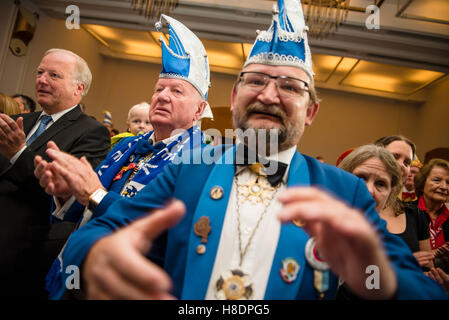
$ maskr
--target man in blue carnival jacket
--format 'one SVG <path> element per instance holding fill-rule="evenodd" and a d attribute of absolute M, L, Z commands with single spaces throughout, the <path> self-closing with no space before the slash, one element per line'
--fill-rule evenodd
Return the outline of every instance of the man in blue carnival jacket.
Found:
<path fill-rule="evenodd" d="M 245 135 L 237 135 L 237 147 L 210 149 L 196 149 L 179 164 L 170 164 L 133 198 L 119 200 L 109 207 L 105 214 L 89 222 L 72 235 L 62 256 L 63 269 L 79 267 L 82 280 L 80 290 L 71 290 L 73 278 L 71 272 L 64 272 L 57 298 L 65 297 L 73 291 L 79 291 L 92 299 L 167 299 L 175 297 L 182 299 L 335 299 L 339 276 L 357 297 L 368 299 L 441 299 L 447 296 L 436 282 L 425 276 L 408 248 L 397 236 L 390 234 L 374 208 L 375 204 L 362 180 L 335 167 L 326 165 L 295 150 L 306 126 L 310 126 L 319 109 L 314 86 L 310 54 L 301 6 L 296 0 L 278 0 L 279 13 L 275 14 L 270 29 L 260 33 L 232 91 L 231 106 L 235 128 L 245 130 Z M 266 129 L 274 129 L 275 135 L 266 134 Z M 251 131 L 259 138 L 251 140 Z"/>
<path fill-rule="evenodd" d="M 35 173 L 46 192 L 54 196 L 56 207 L 53 213 L 55 221 L 76 221 L 80 227 L 90 219 L 101 215 L 114 202 L 122 197 L 132 197 L 161 172 L 165 165 L 171 162 L 177 153 L 201 145 L 203 138 L 201 130 L 195 124 L 199 119 L 213 115 L 207 102 L 207 94 L 210 83 L 210 73 L 206 51 L 200 40 L 180 22 L 168 16 L 162 16 L 169 23 L 170 37 L 170 48 L 163 44 L 162 53 L 163 67 L 155 87 L 150 109 L 150 118 L 155 130 L 143 135 L 122 139 L 107 156 L 94 172 L 88 163 L 60 151 L 54 143 L 49 142 L 47 153 L 54 162 L 48 163 L 38 156 L 35 160 Z M 62 271 L 59 256 L 55 261 L 47 277 L 47 287 L 51 297 Z"/>

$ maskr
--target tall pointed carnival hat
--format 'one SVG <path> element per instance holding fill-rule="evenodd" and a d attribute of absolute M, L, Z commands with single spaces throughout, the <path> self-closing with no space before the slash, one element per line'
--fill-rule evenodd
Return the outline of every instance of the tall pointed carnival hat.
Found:
<path fill-rule="evenodd" d="M 154 25 L 158 31 L 162 28 L 162 20 L 165 20 L 169 25 L 169 45 L 167 46 L 161 35 L 160 40 L 162 47 L 162 69 L 159 78 L 180 79 L 187 81 L 195 87 L 207 104 L 201 118 L 213 118 L 212 112 L 207 100 L 207 96 L 210 85 L 210 74 L 208 58 L 206 51 L 202 43 L 197 36 L 184 25 L 175 19 L 163 14 L 160 20 Z"/>
<path fill-rule="evenodd" d="M 260 64 L 279 66 L 291 66 L 301 68 L 310 78 L 313 83 L 314 74 L 312 68 L 312 59 L 307 37 L 308 28 L 305 24 L 302 8 L 299 0 L 277 0 L 278 8 L 274 13 L 271 25 L 268 30 L 259 32 L 259 33 L 244 66 L 255 63 Z"/>

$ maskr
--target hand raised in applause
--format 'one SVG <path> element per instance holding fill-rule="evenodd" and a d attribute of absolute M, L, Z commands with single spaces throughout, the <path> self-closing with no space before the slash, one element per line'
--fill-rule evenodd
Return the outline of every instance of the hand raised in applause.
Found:
<path fill-rule="evenodd" d="M 413 253 L 413 254 L 416 259 L 421 267 L 426 266 L 430 267 L 432 266 L 432 262 L 435 256 L 435 255 L 433 252 L 429 251 L 417 251 Z"/>
<path fill-rule="evenodd" d="M 44 188 L 46 193 L 53 196 L 57 197 L 64 201 L 73 195 L 71 190 L 64 178 L 52 169 L 53 168 L 52 164 L 46 161 L 40 156 L 36 156 L 34 160 L 35 169 L 34 172 L 35 175 L 39 181 L 40 185 Z M 59 150 L 58 146 L 52 141 L 47 142 L 47 148 L 50 149 Z"/>
<path fill-rule="evenodd" d="M 46 192 L 53 195 L 62 196 L 72 195 L 76 197 L 77 201 L 86 206 L 88 205 L 89 196 L 95 191 L 103 186 L 97 175 L 84 155 L 79 159 L 71 155 L 60 150 L 53 142 L 48 142 L 46 153 L 53 161 L 49 164 L 40 158 L 36 157 L 35 162 L 35 174 L 39 179 L 42 186 L 45 187 Z"/>
<path fill-rule="evenodd" d="M 169 292 L 172 286 L 170 277 L 158 266 L 147 259 L 144 255 L 149 251 L 152 242 L 158 235 L 178 222 L 184 216 L 185 206 L 181 201 L 175 200 L 166 207 L 155 211 L 149 215 L 134 222 L 113 234 L 100 240 L 92 246 L 84 262 L 81 272 L 85 286 L 84 290 L 88 299 L 175 299 Z"/>
<path fill-rule="evenodd" d="M 430 271 L 426 272 L 426 275 L 433 279 L 443 287 L 448 294 L 449 296 L 449 275 L 446 273 L 440 268 L 432 268 Z"/>
<path fill-rule="evenodd" d="M 397 288 L 396 276 L 384 251 L 379 237 L 374 229 L 360 211 L 349 207 L 344 203 L 336 199 L 323 191 L 313 187 L 293 187 L 278 195 L 278 200 L 284 205 L 278 216 L 282 223 L 298 219 L 305 223 L 304 229 L 311 236 L 315 237 L 318 250 L 333 271 L 342 278 L 353 292 L 362 298 L 369 299 L 388 299 L 393 297 Z M 370 265 L 377 265 L 380 271 L 380 290 L 368 290 L 366 283 L 367 276 L 366 269 Z"/>
<path fill-rule="evenodd" d="M 26 136 L 23 130 L 23 117 L 18 117 L 17 122 L 5 114 L 0 114 L 0 154 L 1 154 L 8 159 L 10 159 L 21 149 L 26 145 Z"/>

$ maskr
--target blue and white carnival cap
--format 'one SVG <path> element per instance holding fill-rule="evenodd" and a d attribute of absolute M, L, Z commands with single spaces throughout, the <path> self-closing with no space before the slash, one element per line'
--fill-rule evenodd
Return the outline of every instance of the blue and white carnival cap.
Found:
<path fill-rule="evenodd" d="M 268 30 L 259 32 L 251 51 L 245 63 L 244 67 L 253 63 L 280 66 L 291 66 L 300 68 L 307 73 L 313 83 L 313 76 L 312 61 L 310 49 L 308 44 L 307 35 L 308 28 L 305 24 L 302 8 L 299 0 L 277 0 L 278 4 L 278 10 L 273 15 L 272 24 Z"/>
<path fill-rule="evenodd" d="M 167 46 L 161 35 L 160 40 L 162 47 L 162 69 L 159 78 L 176 79 L 181 79 L 187 81 L 193 85 L 198 91 L 207 104 L 201 118 L 213 118 L 212 112 L 207 100 L 207 96 L 210 85 L 210 74 L 208 58 L 205 48 L 199 38 L 183 24 L 175 19 L 161 13 L 161 19 L 154 25 L 158 31 L 162 28 L 162 19 L 169 23 L 169 46 Z"/>

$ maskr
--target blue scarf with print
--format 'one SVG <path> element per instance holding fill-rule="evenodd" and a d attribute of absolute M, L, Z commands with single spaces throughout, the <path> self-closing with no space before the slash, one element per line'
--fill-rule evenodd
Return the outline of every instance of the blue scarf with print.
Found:
<path fill-rule="evenodd" d="M 122 195 L 128 197 L 132 197 L 162 171 L 165 165 L 169 163 L 184 149 L 191 149 L 201 144 L 203 138 L 201 130 L 196 125 L 178 136 L 177 139 L 166 145 L 159 143 L 153 146 L 148 141 L 154 131 L 151 131 L 145 134 L 125 140 L 117 145 L 104 161 L 96 170 L 100 180 L 106 189 L 120 192 L 123 186 L 132 170 L 127 171 L 120 180 L 121 183 L 116 183 L 114 179 L 121 170 L 132 163 L 136 163 L 143 157 L 151 151 L 155 154 L 150 160 L 143 164 L 138 172 L 127 185 L 125 190 L 123 190 Z"/>

